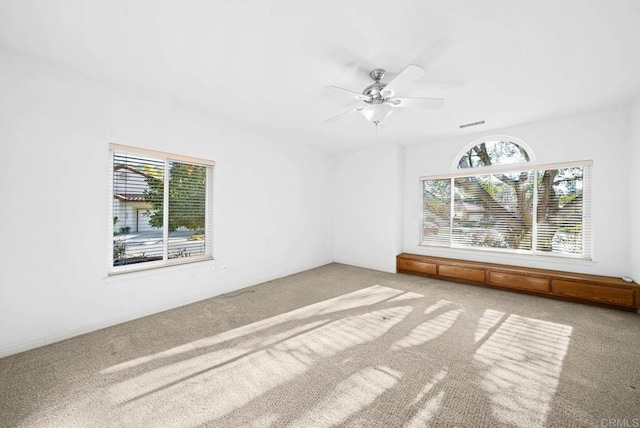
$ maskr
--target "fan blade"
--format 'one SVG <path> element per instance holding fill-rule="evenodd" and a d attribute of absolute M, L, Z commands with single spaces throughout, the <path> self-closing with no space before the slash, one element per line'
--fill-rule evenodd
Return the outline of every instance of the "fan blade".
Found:
<path fill-rule="evenodd" d="M 348 115 L 352 113 L 358 112 L 365 108 L 367 106 L 360 106 L 354 109 L 351 109 L 347 111 L 337 115 L 329 118 L 324 121 L 326 122 L 331 122 L 336 120 L 344 116 Z"/>
<path fill-rule="evenodd" d="M 382 92 L 383 96 L 387 97 L 391 97 L 397 94 L 405 91 L 418 79 L 426 74 L 426 72 L 422 67 L 415 65 L 409 65 L 394 79 L 389 83 L 386 86 Z"/>
<path fill-rule="evenodd" d="M 388 101 L 391 104 L 395 107 L 402 108 L 412 108 L 433 109 L 438 108 L 444 103 L 444 99 L 440 98 L 421 98 L 415 97 L 413 98 L 394 98 Z"/>
<path fill-rule="evenodd" d="M 345 95 L 361 100 L 367 100 L 370 98 L 369 97 L 357 92 L 349 90 L 335 86 L 325 86 L 325 89 L 332 91 L 335 93 L 337 93 Z"/>

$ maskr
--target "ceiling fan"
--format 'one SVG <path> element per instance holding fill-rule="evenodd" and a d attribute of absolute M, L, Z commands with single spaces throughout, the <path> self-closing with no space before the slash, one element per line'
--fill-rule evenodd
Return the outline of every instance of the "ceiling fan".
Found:
<path fill-rule="evenodd" d="M 412 83 L 427 73 L 422 67 L 415 65 L 410 65 L 388 83 L 381 82 L 387 70 L 379 68 L 374 69 L 368 73 L 374 83 L 368 86 L 360 93 L 335 86 L 327 86 L 326 88 L 362 101 L 362 105 L 327 119 L 327 122 L 335 120 L 352 113 L 359 112 L 368 120 L 377 126 L 398 108 L 410 108 L 433 109 L 440 107 L 445 100 L 440 98 L 406 97 L 399 96 L 410 92 Z"/>

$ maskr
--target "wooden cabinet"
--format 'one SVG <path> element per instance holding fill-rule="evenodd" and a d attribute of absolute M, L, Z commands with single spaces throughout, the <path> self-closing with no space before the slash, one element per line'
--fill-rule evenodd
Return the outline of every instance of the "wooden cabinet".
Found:
<path fill-rule="evenodd" d="M 539 277 L 514 273 L 508 273 L 490 269 L 489 274 L 488 284 L 493 285 L 510 288 L 544 293 L 549 292 L 549 279 L 544 277 Z"/>
<path fill-rule="evenodd" d="M 485 270 L 483 269 L 468 267 L 463 267 L 454 265 L 441 264 L 439 267 L 438 272 L 440 276 L 472 282 L 478 282 L 483 283 L 485 280 Z"/>
<path fill-rule="evenodd" d="M 437 274 L 437 264 L 431 263 L 415 260 L 407 259 L 398 259 L 397 262 L 397 270 L 409 271 L 413 272 L 417 274 L 424 274 L 433 275 Z"/>
<path fill-rule="evenodd" d="M 552 293 L 558 295 L 576 297 L 593 301 L 606 303 L 630 307 L 634 307 L 634 290 L 600 285 L 588 284 L 574 281 L 558 280 L 553 280 L 552 285 Z"/>
<path fill-rule="evenodd" d="M 640 286 L 635 283 L 627 283 L 618 278 L 512 266 L 468 261 L 403 253 L 397 256 L 397 272 L 419 275 L 466 283 L 495 287 L 578 302 L 596 304 L 628 310 L 637 310 L 640 306 Z"/>

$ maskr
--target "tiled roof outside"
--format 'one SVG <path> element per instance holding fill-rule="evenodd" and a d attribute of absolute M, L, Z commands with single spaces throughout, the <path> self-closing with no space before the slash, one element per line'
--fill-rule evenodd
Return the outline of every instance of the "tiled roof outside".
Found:
<path fill-rule="evenodd" d="M 124 201 L 131 202 L 145 202 L 145 198 L 143 194 L 114 194 L 114 198 Z"/>

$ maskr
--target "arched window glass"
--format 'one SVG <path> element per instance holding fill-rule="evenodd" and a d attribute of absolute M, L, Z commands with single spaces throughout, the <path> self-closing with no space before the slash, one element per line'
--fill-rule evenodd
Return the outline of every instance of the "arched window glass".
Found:
<path fill-rule="evenodd" d="M 459 169 L 483 167 L 487 166 L 528 162 L 530 161 L 530 157 L 526 149 L 515 142 L 503 139 L 492 140 L 484 141 L 470 148 L 459 160 L 457 168 Z"/>

